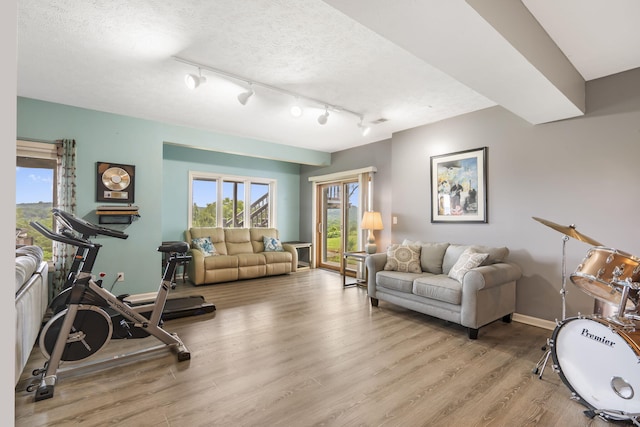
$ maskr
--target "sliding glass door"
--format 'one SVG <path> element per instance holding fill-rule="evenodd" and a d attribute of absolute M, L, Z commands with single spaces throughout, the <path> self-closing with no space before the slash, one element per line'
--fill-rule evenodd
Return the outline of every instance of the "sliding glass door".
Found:
<path fill-rule="evenodd" d="M 317 192 L 318 200 L 317 204 L 318 210 L 317 214 L 316 233 L 318 267 L 339 270 L 343 259 L 342 254 L 346 251 L 355 251 L 358 247 L 360 190 L 358 181 L 357 180 L 342 181 L 320 184 Z"/>

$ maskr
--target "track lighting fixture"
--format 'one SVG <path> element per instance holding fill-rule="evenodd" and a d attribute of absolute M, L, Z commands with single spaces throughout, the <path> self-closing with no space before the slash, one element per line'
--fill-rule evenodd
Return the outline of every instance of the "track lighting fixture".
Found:
<path fill-rule="evenodd" d="M 254 93 L 253 89 L 252 88 L 250 84 L 249 90 L 238 95 L 237 99 L 242 105 L 246 105 L 249 99 Z"/>
<path fill-rule="evenodd" d="M 359 113 L 334 104 L 331 104 L 321 100 L 306 96 L 265 83 L 248 79 L 239 75 L 197 63 L 178 57 L 173 57 L 176 61 L 198 68 L 198 75 L 188 73 L 185 77 L 185 83 L 189 89 L 194 89 L 206 82 L 206 77 L 201 74 L 203 69 L 233 81 L 238 81 L 249 86 L 248 91 L 238 94 L 237 99 L 242 105 L 246 105 L 249 100 L 254 94 L 253 86 L 257 85 L 263 88 L 285 95 L 295 98 L 294 104 L 290 108 L 290 112 L 292 116 L 298 118 L 303 115 L 303 109 L 300 103 L 303 99 L 305 104 L 312 104 L 324 106 L 325 112 L 316 119 L 321 126 L 327 124 L 330 108 L 333 112 L 346 113 L 359 117 L 360 121 L 357 125 L 361 130 L 363 136 L 367 136 L 370 131 L 370 127 L 363 124 L 363 115 Z"/>
<path fill-rule="evenodd" d="M 320 125 L 325 125 L 327 122 L 329 116 L 328 107 L 329 106 L 325 106 L 325 112 L 319 116 L 317 120 Z"/>
<path fill-rule="evenodd" d="M 199 69 L 198 67 L 198 75 L 192 74 L 187 74 L 185 77 L 185 83 L 188 88 L 192 90 L 196 88 L 200 85 L 206 83 L 206 77 L 202 76 L 200 67 Z"/>

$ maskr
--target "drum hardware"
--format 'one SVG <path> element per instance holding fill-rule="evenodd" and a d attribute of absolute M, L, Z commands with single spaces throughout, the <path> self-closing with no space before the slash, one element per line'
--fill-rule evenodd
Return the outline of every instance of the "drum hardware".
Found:
<path fill-rule="evenodd" d="M 640 414 L 633 414 L 625 413 L 620 411 L 612 410 L 587 410 L 582 412 L 592 420 L 596 415 L 601 419 L 607 422 L 614 420 L 620 421 L 623 420 L 630 420 L 635 426 L 640 427 L 640 423 L 637 418 L 640 417 Z"/>
<path fill-rule="evenodd" d="M 563 234 L 562 241 L 562 278 L 560 294 L 562 301 L 562 320 L 566 320 L 566 243 L 570 237 L 583 242 L 596 246 L 601 246 L 601 243 L 577 231 L 576 226 L 572 224 L 568 226 L 563 226 L 553 222 L 536 217 L 531 217 L 535 220 Z M 535 374 L 539 374 L 539 379 L 542 379 L 543 373 L 550 356 L 550 340 L 548 339 L 546 344 L 540 348 L 544 353 L 537 363 L 535 367 L 532 371 Z"/>

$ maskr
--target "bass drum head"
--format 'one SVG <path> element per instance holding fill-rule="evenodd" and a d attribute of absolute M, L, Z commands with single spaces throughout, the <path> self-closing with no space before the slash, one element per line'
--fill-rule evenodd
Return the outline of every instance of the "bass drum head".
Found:
<path fill-rule="evenodd" d="M 555 328 L 552 337 L 551 356 L 562 380 L 575 395 L 580 398 L 579 402 L 593 410 L 602 411 L 612 419 L 629 419 L 624 414 L 640 414 L 640 374 L 638 354 L 631 347 L 622 335 L 633 342 L 638 340 L 605 320 L 597 318 L 569 318 Z"/>

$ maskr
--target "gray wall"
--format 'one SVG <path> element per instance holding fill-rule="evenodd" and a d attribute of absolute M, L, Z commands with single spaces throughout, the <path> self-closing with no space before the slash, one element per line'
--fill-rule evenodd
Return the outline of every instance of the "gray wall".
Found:
<path fill-rule="evenodd" d="M 301 191 L 311 191 L 306 176 L 372 165 L 378 167 L 375 199 L 384 203 L 376 206 L 382 211 L 385 228 L 383 236 L 396 243 L 408 238 L 425 240 L 509 246 L 510 260 L 521 266 L 524 275 L 518 283 L 516 313 L 546 320 L 560 319 L 562 315 L 560 290 L 562 283 L 562 234 L 532 219 L 538 217 L 563 225 L 575 224 L 578 231 L 610 247 L 640 256 L 640 234 L 637 230 L 640 201 L 636 195 L 640 174 L 636 166 L 640 157 L 640 68 L 587 83 L 587 113 L 580 118 L 533 126 L 500 107 L 495 107 L 395 134 L 391 140 L 334 154 L 331 168 L 302 170 Z M 476 148 L 488 146 L 488 224 L 431 224 L 430 219 L 430 156 Z M 593 313 L 594 300 L 568 279 L 591 246 L 573 238 L 566 243 L 567 299 L 567 316 Z M 310 236 L 310 196 L 301 193 L 301 238 Z M 391 216 L 398 216 L 398 225 L 391 226 Z"/>

